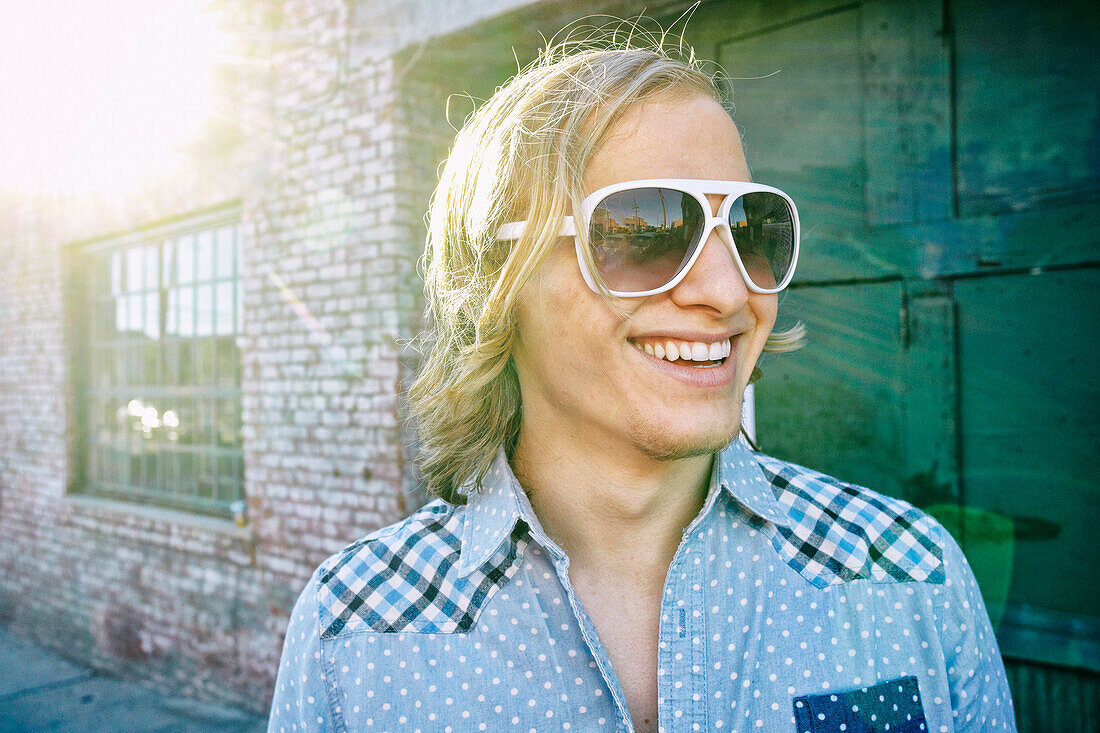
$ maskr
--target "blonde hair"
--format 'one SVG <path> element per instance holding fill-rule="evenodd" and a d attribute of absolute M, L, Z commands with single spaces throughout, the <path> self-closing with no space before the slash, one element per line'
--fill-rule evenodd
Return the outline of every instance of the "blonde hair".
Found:
<path fill-rule="evenodd" d="M 428 351 L 408 395 L 411 414 L 417 425 L 421 466 L 430 492 L 452 503 L 463 503 L 465 494 L 477 489 L 501 445 L 510 453 L 519 430 L 522 409 L 519 386 L 511 354 L 515 336 L 515 305 L 557 237 L 563 216 L 579 208 L 584 170 L 612 125 L 628 109 L 642 101 L 671 94 L 704 95 L 723 103 L 728 99 L 721 76 L 705 73 L 693 53 L 664 49 L 664 39 L 647 36 L 642 41 L 613 39 L 608 44 L 566 43 L 545 50 L 536 61 L 503 86 L 469 118 L 457 136 L 432 199 L 423 264 L 428 318 L 435 324 Z M 526 219 L 524 235 L 517 241 L 497 241 L 496 232 L 503 223 Z M 791 350 L 802 337 L 793 330 L 769 337 L 769 350 Z"/>

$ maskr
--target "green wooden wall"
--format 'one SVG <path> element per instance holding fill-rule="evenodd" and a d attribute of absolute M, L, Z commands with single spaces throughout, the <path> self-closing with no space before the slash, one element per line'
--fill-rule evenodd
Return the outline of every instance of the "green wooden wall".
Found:
<path fill-rule="evenodd" d="M 758 434 L 764 450 L 915 503 L 938 516 L 961 542 L 982 585 L 1009 669 L 1021 732 L 1078 730 L 1100 710 L 1100 615 L 1095 524 L 1100 517 L 1100 415 L 1100 234 L 1100 14 L 1095 3 L 956 0 L 714 0 L 696 9 L 685 39 L 734 79 L 736 114 L 754 179 L 788 190 L 800 207 L 805 237 L 796 283 L 780 300 L 780 327 L 800 320 L 808 326 L 808 344 L 799 353 L 765 356 L 757 397 Z M 494 20 L 433 47 L 424 76 L 444 91 L 486 96 L 554 32 L 567 20 L 547 2 Z"/>
<path fill-rule="evenodd" d="M 916 503 L 934 513 L 957 535 L 979 576 L 1006 656 L 1099 672 L 1100 620 L 1095 523 L 1100 516 L 1097 455 L 1100 448 L 1100 312 L 1098 308 L 1100 207 L 1100 13 L 1092 2 L 911 2 L 735 2 L 704 5 L 692 21 L 690 39 L 734 79 L 736 114 L 755 179 L 786 189 L 799 204 L 806 232 L 797 283 L 781 301 L 781 322 L 805 321 L 809 345 L 799 353 L 765 357 L 757 405 L 759 440 L 765 450 Z"/>

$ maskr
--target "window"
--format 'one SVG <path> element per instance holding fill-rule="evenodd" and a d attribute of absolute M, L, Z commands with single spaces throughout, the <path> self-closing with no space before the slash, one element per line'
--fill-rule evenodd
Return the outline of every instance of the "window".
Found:
<path fill-rule="evenodd" d="M 243 498 L 243 465 L 241 429 L 240 351 L 236 340 L 242 329 L 239 212 L 235 209 L 209 213 L 171 226 L 150 229 L 84 246 L 80 253 L 83 309 L 78 322 L 74 363 L 80 433 L 76 489 L 85 493 L 229 517 L 231 504 Z"/>

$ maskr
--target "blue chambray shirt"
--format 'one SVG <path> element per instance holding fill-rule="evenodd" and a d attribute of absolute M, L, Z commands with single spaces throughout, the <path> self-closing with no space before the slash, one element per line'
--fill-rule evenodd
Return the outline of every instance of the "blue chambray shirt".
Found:
<path fill-rule="evenodd" d="M 667 574 L 660 616 L 658 659 L 658 723 L 661 731 L 873 732 L 1015 731 L 1014 713 L 999 652 L 976 582 L 958 546 L 936 521 L 904 502 L 756 453 L 737 441 L 718 454 L 703 509 L 687 528 Z M 623 691 L 594 627 L 569 581 L 569 558 L 547 537 L 501 451 L 478 492 L 471 493 L 465 507 L 435 501 L 399 523 L 371 534 L 328 559 L 317 570 L 292 611 L 275 688 L 268 731 L 633 731 Z"/>

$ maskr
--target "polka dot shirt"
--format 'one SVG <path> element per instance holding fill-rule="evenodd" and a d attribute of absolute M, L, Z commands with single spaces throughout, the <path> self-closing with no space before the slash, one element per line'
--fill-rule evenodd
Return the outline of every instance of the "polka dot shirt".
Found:
<path fill-rule="evenodd" d="M 659 725 L 664 731 L 874 731 L 1015 731 L 1014 713 L 1001 660 L 977 585 L 959 547 L 939 525 L 910 505 L 759 454 L 736 442 L 718 455 L 704 508 L 688 528 L 670 566 L 661 607 L 657 668 Z M 624 694 L 601 641 L 568 579 L 568 558 L 545 534 L 502 453 L 464 507 L 434 501 L 409 518 L 360 540 L 323 563 L 299 598 L 290 618 L 269 721 L 269 731 L 633 731 Z"/>

